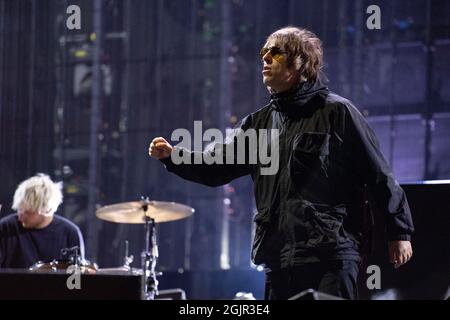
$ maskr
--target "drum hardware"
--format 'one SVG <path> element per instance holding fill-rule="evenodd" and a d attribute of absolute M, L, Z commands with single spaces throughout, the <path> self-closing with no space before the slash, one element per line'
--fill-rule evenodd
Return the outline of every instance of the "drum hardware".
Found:
<path fill-rule="evenodd" d="M 74 266 L 73 260 L 67 259 L 69 260 L 59 259 L 52 259 L 54 260 L 43 261 L 39 261 L 32 265 L 29 269 L 30 271 L 39 272 L 61 272 L 66 273 L 66 271 L 69 267 Z M 98 272 L 98 268 L 97 264 L 85 260 L 79 263 L 79 268 L 81 273 L 86 274 L 94 274 Z"/>
<path fill-rule="evenodd" d="M 130 269 L 130 265 L 133 261 L 134 260 L 134 256 L 133 255 L 129 255 L 129 243 L 127 239 L 125 242 L 125 246 L 124 263 L 124 267 L 126 267 Z"/>
<path fill-rule="evenodd" d="M 80 253 L 80 248 L 77 246 L 70 248 L 64 248 L 60 250 L 61 259 L 56 259 L 44 261 L 39 261 L 32 265 L 29 269 L 30 271 L 45 272 L 53 272 L 66 271 L 69 267 L 73 266 L 78 269 L 79 269 L 81 273 L 96 273 L 98 270 L 98 266 L 94 263 L 92 263 L 86 260 L 81 258 Z"/>
<path fill-rule="evenodd" d="M 71 248 L 65 248 L 61 249 L 61 257 L 65 258 L 72 261 L 72 265 L 76 267 L 74 268 L 80 268 L 80 264 L 81 260 L 79 252 L 80 252 L 80 250 L 78 246 L 75 246 Z"/>
<path fill-rule="evenodd" d="M 124 262 L 122 266 L 115 268 L 100 268 L 98 272 L 102 274 L 142 274 L 139 269 L 133 268 L 129 265 L 133 262 L 134 258 L 134 255 L 129 255 L 129 241 L 125 239 L 125 251 L 123 260 Z"/>
<path fill-rule="evenodd" d="M 148 198 L 142 198 L 142 209 L 144 214 L 143 218 L 145 222 L 145 250 L 141 254 L 141 262 L 143 273 L 143 300 L 153 300 L 158 293 L 158 281 L 156 277 L 155 269 L 158 256 L 158 249 L 156 237 L 155 219 L 150 217 L 147 215 L 148 207 L 150 202 Z"/>
<path fill-rule="evenodd" d="M 158 293 L 158 280 L 155 278 L 163 274 L 155 270 L 159 253 L 158 249 L 156 233 L 156 223 L 168 222 L 186 218 L 193 214 L 195 210 L 193 208 L 180 204 L 172 202 L 150 201 L 148 197 L 142 197 L 140 201 L 121 203 L 105 206 L 96 210 L 96 216 L 100 219 L 116 223 L 123 223 L 144 224 L 145 232 L 145 248 L 141 254 L 142 292 L 142 299 L 147 300 L 154 300 Z M 119 270 L 132 270 L 129 265 L 133 260 L 133 256 L 128 256 L 128 241 L 126 241 L 124 264 Z M 106 270 L 115 270 L 113 269 L 103 269 Z"/>

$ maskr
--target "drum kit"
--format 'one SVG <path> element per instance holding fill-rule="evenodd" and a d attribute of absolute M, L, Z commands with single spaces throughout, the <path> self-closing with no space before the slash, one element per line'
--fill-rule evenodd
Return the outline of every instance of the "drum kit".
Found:
<path fill-rule="evenodd" d="M 51 271 L 66 270 L 70 265 L 80 266 L 81 273 L 96 274 L 137 274 L 142 276 L 142 299 L 147 300 L 154 300 L 158 292 L 158 282 L 156 277 L 161 274 L 156 271 L 156 265 L 158 257 L 158 249 L 156 233 L 156 223 L 160 223 L 178 220 L 186 218 L 192 215 L 195 210 L 188 206 L 174 202 L 152 201 L 147 198 L 143 198 L 139 201 L 127 202 L 104 206 L 100 208 L 95 212 L 98 219 L 115 223 L 132 224 L 143 224 L 145 231 L 145 247 L 141 254 L 141 269 L 131 268 L 130 264 L 133 260 L 133 256 L 128 256 L 128 242 L 126 242 L 124 265 L 118 268 L 109 268 L 99 269 L 97 265 L 86 260 L 81 261 L 77 252 L 77 248 L 65 249 L 75 251 L 75 255 L 72 255 L 70 259 L 62 260 L 55 260 L 48 262 L 39 262 L 33 265 L 29 270 L 36 271 Z"/>

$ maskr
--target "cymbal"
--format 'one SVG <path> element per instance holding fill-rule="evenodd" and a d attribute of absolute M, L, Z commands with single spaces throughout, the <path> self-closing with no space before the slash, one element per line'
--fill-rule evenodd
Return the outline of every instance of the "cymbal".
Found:
<path fill-rule="evenodd" d="M 143 204 L 141 201 L 135 201 L 133 202 L 127 202 L 109 205 L 99 208 L 96 212 L 96 216 L 100 219 L 116 223 L 121 223 L 140 224 L 145 223 Z M 194 209 L 188 206 L 173 202 L 149 201 L 146 216 L 154 219 L 156 223 L 168 222 L 186 218 L 192 215 L 195 211 Z"/>

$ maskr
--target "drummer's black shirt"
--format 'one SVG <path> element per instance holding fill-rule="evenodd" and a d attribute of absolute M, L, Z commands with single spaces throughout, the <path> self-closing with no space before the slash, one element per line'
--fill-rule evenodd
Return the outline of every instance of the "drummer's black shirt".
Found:
<path fill-rule="evenodd" d="M 80 246 L 81 256 L 84 257 L 84 241 L 80 230 L 75 224 L 60 216 L 55 215 L 52 221 L 46 228 L 40 229 L 27 229 L 22 226 L 18 219 L 17 214 L 12 214 L 0 220 L 0 268 L 28 268 L 38 261 L 47 261 L 61 258 L 61 249 Z"/>

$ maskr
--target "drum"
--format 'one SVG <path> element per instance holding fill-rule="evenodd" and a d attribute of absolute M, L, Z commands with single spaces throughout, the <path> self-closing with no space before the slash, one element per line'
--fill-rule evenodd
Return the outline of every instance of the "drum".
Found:
<path fill-rule="evenodd" d="M 142 269 L 132 268 L 128 266 L 120 266 L 122 267 L 110 268 L 102 268 L 97 270 L 97 273 L 100 274 L 122 275 L 142 275 Z"/>
<path fill-rule="evenodd" d="M 56 272 L 61 271 L 66 272 L 67 268 L 74 265 L 73 260 L 67 259 L 68 260 L 55 259 L 50 261 L 40 261 L 32 265 L 29 269 L 30 271 L 41 272 Z M 86 260 L 80 262 L 80 267 L 81 273 L 85 273 L 89 274 L 96 273 L 98 269 L 97 265 Z"/>

